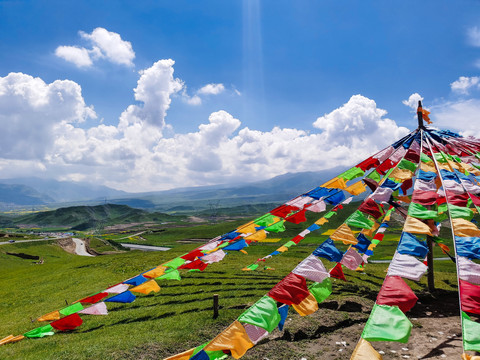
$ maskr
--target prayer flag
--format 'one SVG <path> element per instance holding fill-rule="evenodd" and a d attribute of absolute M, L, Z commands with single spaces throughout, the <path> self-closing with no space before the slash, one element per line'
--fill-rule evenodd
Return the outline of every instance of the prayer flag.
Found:
<path fill-rule="evenodd" d="M 253 344 L 241 323 L 236 321 L 226 329 L 215 338 L 207 345 L 205 346 L 204 350 L 208 351 L 229 350 L 234 358 L 238 359 L 243 356 L 248 349 L 254 346 Z"/>
<path fill-rule="evenodd" d="M 322 185 L 321 186 L 325 188 L 346 189 L 346 184 L 344 179 L 336 177 L 331 180 L 327 182 Z"/>
<path fill-rule="evenodd" d="M 457 255 L 469 258 L 470 259 L 480 259 L 480 237 L 465 237 L 455 236 L 456 248 Z"/>
<path fill-rule="evenodd" d="M 349 269 L 354 271 L 363 262 L 363 258 L 362 257 L 354 248 L 350 247 L 345 253 L 340 263 L 345 266 Z"/>
<path fill-rule="evenodd" d="M 399 244 L 397 250 L 400 254 L 406 254 L 418 257 L 423 259 L 427 255 L 428 251 L 427 243 L 418 239 L 415 235 L 407 232 L 402 232 Z"/>
<path fill-rule="evenodd" d="M 239 322 L 254 325 L 262 328 L 271 333 L 277 326 L 281 318 L 279 313 L 277 307 L 275 300 L 268 296 L 264 296 L 253 305 L 244 312 L 238 319 Z"/>
<path fill-rule="evenodd" d="M 125 291 L 127 292 L 121 293 L 105 300 L 103 301 L 108 302 L 126 303 L 130 303 L 132 302 L 136 299 L 135 295 L 130 292 L 131 291 Z"/>
<path fill-rule="evenodd" d="M 306 209 L 302 209 L 304 210 L 301 210 L 296 213 L 285 218 L 286 221 L 298 224 L 307 220 L 305 215 Z"/>
<path fill-rule="evenodd" d="M 463 340 L 463 344 L 464 350 L 475 351 L 480 351 L 480 323 L 472 321 L 470 317 L 464 312 L 462 312 L 462 322 Z"/>
<path fill-rule="evenodd" d="M 347 187 L 345 190 L 346 191 L 353 195 L 358 195 L 366 191 L 366 185 L 361 181 L 359 181 Z"/>
<path fill-rule="evenodd" d="M 407 218 L 404 224 L 404 229 L 403 227 L 404 232 L 412 233 L 417 234 L 424 234 L 428 235 L 433 236 L 433 235 L 429 226 L 425 223 L 418 219 L 411 216 L 407 216 Z"/>
<path fill-rule="evenodd" d="M 99 293 L 98 293 L 89 297 L 87 297 L 82 299 L 78 301 L 83 304 L 88 303 L 92 304 L 96 303 L 101 300 L 110 295 L 106 292 L 101 292 Z"/>
<path fill-rule="evenodd" d="M 78 314 L 79 313 L 75 313 L 55 321 L 49 324 L 57 330 L 62 331 L 72 330 L 79 326 L 83 323 L 83 321 Z"/>
<path fill-rule="evenodd" d="M 45 336 L 50 336 L 55 334 L 53 330 L 54 330 L 52 326 L 48 323 L 47 325 L 34 329 L 22 335 L 26 336 L 24 337 L 33 338 L 41 338 Z"/>
<path fill-rule="evenodd" d="M 379 219 L 382 215 L 383 217 L 383 212 L 381 208 L 373 199 L 369 198 L 366 198 L 362 203 L 358 209 L 360 211 L 366 214 L 372 215 L 375 219 Z"/>
<path fill-rule="evenodd" d="M 406 283 L 400 276 L 387 276 L 377 297 L 376 304 L 383 305 L 398 306 L 404 313 L 410 310 L 416 303 L 418 299 L 411 289 Z"/>
<path fill-rule="evenodd" d="M 401 277 L 416 281 L 419 281 L 420 279 L 427 270 L 427 266 L 418 260 L 414 257 L 410 255 L 401 254 L 396 252 L 388 269 L 387 276 L 401 276 Z"/>
<path fill-rule="evenodd" d="M 316 282 L 309 286 L 309 290 L 312 295 L 314 296 L 318 303 L 320 303 L 324 301 L 331 294 L 332 290 L 332 285 L 331 280 L 330 278 L 326 278 L 320 283 Z"/>
<path fill-rule="evenodd" d="M 335 247 L 334 243 L 330 238 L 326 240 L 314 250 L 313 255 L 319 257 L 323 257 L 330 261 L 335 262 L 340 262 L 343 256 L 343 253 Z"/>
<path fill-rule="evenodd" d="M 300 304 L 293 304 L 292 307 L 302 316 L 306 316 L 311 314 L 318 310 L 318 303 L 316 299 L 313 294 L 310 293 Z"/>
<path fill-rule="evenodd" d="M 276 233 L 282 232 L 285 231 L 285 227 L 284 224 L 285 220 L 281 220 L 281 221 L 275 223 L 265 228 L 265 231 Z"/>
<path fill-rule="evenodd" d="M 79 302 L 78 302 L 59 310 L 59 313 L 65 316 L 67 316 L 77 312 L 83 309 L 83 305 Z"/>
<path fill-rule="evenodd" d="M 458 268 L 459 278 L 463 280 L 473 284 L 480 285 L 480 264 L 475 263 L 467 258 L 462 256 L 457 256 L 457 260 Z"/>
<path fill-rule="evenodd" d="M 139 276 L 134 277 L 123 282 L 125 284 L 134 285 L 132 286 L 137 286 L 149 280 L 141 275 L 137 275 Z M 182 259 L 184 263 L 186 261 Z"/>
<path fill-rule="evenodd" d="M 60 313 L 58 310 L 46 314 L 38 318 L 37 321 L 51 321 L 60 319 Z"/>
<path fill-rule="evenodd" d="M 160 276 L 163 275 L 167 267 L 163 266 L 158 266 L 142 274 L 144 277 L 149 278 L 155 278 Z"/>
<path fill-rule="evenodd" d="M 302 277 L 293 273 L 290 273 L 278 283 L 269 291 L 268 296 L 281 303 L 289 305 L 298 304 L 306 298 L 310 293 L 307 288 L 305 278 Z"/>
<path fill-rule="evenodd" d="M 193 348 L 188 350 L 187 350 L 179 354 L 174 355 L 169 357 L 163 360 L 189 360 L 193 354 L 195 348 Z"/>
<path fill-rule="evenodd" d="M 167 280 L 176 280 L 180 281 L 181 279 L 179 271 L 175 269 L 176 270 L 172 270 L 168 271 L 164 274 L 159 277 L 155 278 L 158 280 L 160 279 Z"/>
<path fill-rule="evenodd" d="M 162 265 L 170 268 L 175 269 L 179 267 L 185 263 L 186 261 L 180 257 L 178 257 L 176 258 L 171 260 L 166 263 L 165 263 Z M 140 284 L 131 284 L 135 286 Z M 124 283 L 126 283 L 125 281 Z M 146 282 L 146 279 L 145 280 Z"/>
<path fill-rule="evenodd" d="M 225 257 L 226 253 L 221 249 L 217 251 L 209 254 L 202 257 L 201 260 L 207 264 L 209 264 L 219 262 Z"/>
<path fill-rule="evenodd" d="M 81 314 L 96 315 L 108 315 L 108 311 L 105 303 L 104 302 L 100 302 L 100 303 L 95 304 L 78 312 Z"/>
<path fill-rule="evenodd" d="M 3 345 L 11 343 L 17 342 L 24 339 L 26 337 L 22 335 L 12 336 L 14 335 L 10 335 L 0 340 L 0 346 Z"/>
<path fill-rule="evenodd" d="M 463 311 L 472 313 L 480 315 L 480 285 L 472 284 L 464 280 L 460 279 L 459 278 L 461 308 Z"/>
<path fill-rule="evenodd" d="M 333 234 L 332 234 L 330 238 L 335 241 L 341 241 L 345 244 L 351 244 L 355 245 L 358 241 L 351 229 L 349 228 L 347 224 L 343 223 L 340 227 L 339 226 Z"/>
<path fill-rule="evenodd" d="M 358 210 L 356 210 L 353 214 L 349 216 L 345 222 L 346 225 L 362 228 L 370 228 L 374 225 L 373 221 L 368 219 L 366 215 Z"/>
<path fill-rule="evenodd" d="M 362 338 L 361 337 L 355 348 L 350 359 L 351 360 L 382 360 L 383 358 L 372 346 L 369 342 Z"/>
<path fill-rule="evenodd" d="M 315 255 L 310 255 L 295 267 L 292 273 L 302 276 L 305 278 L 315 282 L 322 282 L 326 278 L 330 276 L 328 272 L 321 261 Z"/>
<path fill-rule="evenodd" d="M 480 231 L 477 227 L 476 225 L 469 221 L 462 218 L 458 218 L 456 219 L 452 219 L 452 220 L 454 231 L 455 236 L 466 237 L 479 237 L 480 235 Z"/>
<path fill-rule="evenodd" d="M 114 293 L 116 294 L 126 292 L 124 291 L 128 290 L 129 286 L 128 284 L 120 284 L 113 286 L 103 291 L 109 293 Z"/>
<path fill-rule="evenodd" d="M 342 266 L 339 262 L 335 267 L 330 270 L 330 277 L 336 278 L 345 281 L 347 281 L 345 277 L 343 271 Z"/>
<path fill-rule="evenodd" d="M 283 327 L 287 317 L 289 308 L 289 305 L 283 305 L 278 308 L 278 312 L 279 312 L 281 318 L 279 323 L 278 326 L 279 330 L 282 331 L 283 329 Z"/>
<path fill-rule="evenodd" d="M 245 324 L 244 327 L 247 334 L 252 343 L 256 345 L 259 341 L 268 336 L 269 332 L 266 330 L 260 327 L 253 325 L 249 324 Z M 205 360 L 210 360 L 212 359 L 211 355 L 210 357 Z"/>
<path fill-rule="evenodd" d="M 396 306 L 381 305 L 375 304 L 368 320 L 361 335 L 362 338 L 368 341 L 394 341 L 404 343 L 408 342 L 412 327 L 411 323 L 402 311 Z"/>
<path fill-rule="evenodd" d="M 354 245 L 352 246 L 357 249 L 359 253 L 365 253 L 371 243 L 371 242 L 364 234 L 360 233 L 359 235 L 358 233 L 357 239 L 358 243 Z"/>
<path fill-rule="evenodd" d="M 259 241 L 263 240 L 267 238 L 267 233 L 262 229 L 244 238 L 245 240 L 250 241 Z M 226 250 L 228 250 L 227 248 Z"/>
<path fill-rule="evenodd" d="M 140 293 L 147 295 L 151 292 L 156 292 L 160 291 L 160 288 L 156 281 L 152 279 L 152 280 L 146 282 L 130 289 L 130 291 Z"/>

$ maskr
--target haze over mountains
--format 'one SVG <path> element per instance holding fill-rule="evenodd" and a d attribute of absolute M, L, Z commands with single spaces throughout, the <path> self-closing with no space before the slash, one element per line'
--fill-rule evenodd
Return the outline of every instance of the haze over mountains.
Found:
<path fill-rule="evenodd" d="M 217 185 L 175 189 L 163 191 L 143 193 L 130 193 L 92 184 L 75 182 L 57 181 L 52 179 L 26 178 L 4 179 L 0 180 L 0 205 L 4 209 L 26 206 L 45 206 L 51 208 L 60 207 L 66 204 L 87 205 L 93 205 L 107 202 L 114 204 L 128 205 L 132 207 L 158 211 L 174 212 L 197 211 L 212 208 L 232 207 L 246 204 L 282 202 L 313 188 L 332 178 L 344 169 L 335 168 L 319 172 L 288 173 L 267 180 L 233 185 Z"/>

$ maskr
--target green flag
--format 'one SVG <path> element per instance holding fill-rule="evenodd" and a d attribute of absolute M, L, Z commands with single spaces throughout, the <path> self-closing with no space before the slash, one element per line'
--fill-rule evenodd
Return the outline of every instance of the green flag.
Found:
<path fill-rule="evenodd" d="M 472 210 L 466 207 L 462 207 L 450 204 L 448 204 L 448 208 L 450 212 L 452 218 L 461 218 L 465 219 L 469 221 L 472 219 L 474 214 Z"/>
<path fill-rule="evenodd" d="M 82 310 L 84 309 L 82 304 L 79 302 L 77 302 L 67 307 L 60 310 L 59 309 L 60 314 L 67 316 Z"/>
<path fill-rule="evenodd" d="M 471 320 L 471 318 L 464 312 L 462 312 L 462 323 L 463 339 L 464 349 L 474 351 L 480 351 L 480 323 Z"/>
<path fill-rule="evenodd" d="M 187 260 L 180 258 L 182 257 L 178 257 L 171 260 L 166 263 L 162 264 L 164 266 L 171 267 L 169 268 L 175 269 L 183 265 L 186 261 Z M 186 255 L 185 253 L 184 255 Z"/>
<path fill-rule="evenodd" d="M 356 227 L 369 229 L 373 227 L 374 223 L 373 221 L 368 219 L 368 218 L 365 214 L 358 210 L 356 210 L 345 222 L 347 225 Z"/>
<path fill-rule="evenodd" d="M 254 325 L 262 328 L 269 332 L 271 332 L 276 328 L 280 321 L 281 317 L 279 313 L 277 308 L 276 301 L 268 296 L 264 296 L 258 301 L 244 312 L 238 319 L 239 322 Z"/>
<path fill-rule="evenodd" d="M 258 218 L 253 221 L 256 225 L 260 226 L 264 226 L 266 227 L 272 224 L 278 220 L 279 220 L 279 218 L 271 214 L 267 214 Z"/>
<path fill-rule="evenodd" d="M 314 296 L 318 303 L 322 302 L 331 294 L 332 290 L 332 286 L 330 278 L 326 278 L 320 283 L 316 282 L 309 286 L 309 290 Z"/>
<path fill-rule="evenodd" d="M 377 182 L 379 182 L 381 179 L 381 177 L 379 173 L 375 170 L 373 171 L 366 177 L 369 178 Z"/>
<path fill-rule="evenodd" d="M 276 233 L 285 231 L 285 227 L 284 224 L 285 220 L 283 220 L 271 225 L 264 229 L 265 231 L 272 232 Z"/>
<path fill-rule="evenodd" d="M 417 165 L 410 161 L 405 159 L 402 159 L 398 165 L 399 170 L 400 169 L 404 169 L 409 170 L 413 172 L 417 171 L 416 170 Z"/>
<path fill-rule="evenodd" d="M 175 280 L 181 280 L 180 274 L 178 270 L 174 269 L 167 271 L 162 275 L 156 278 L 156 279 Z"/>
<path fill-rule="evenodd" d="M 421 155 L 421 161 L 427 163 L 432 162 L 433 160 L 425 154 L 423 152 Z"/>
<path fill-rule="evenodd" d="M 251 270 L 252 270 L 252 271 L 257 269 L 259 265 L 257 264 L 252 264 L 246 267 Z"/>
<path fill-rule="evenodd" d="M 40 338 L 49 335 L 55 335 L 53 327 L 49 324 L 47 324 L 47 325 L 34 329 L 24 334 L 25 337 L 32 338 Z"/>
<path fill-rule="evenodd" d="M 345 180 L 351 180 L 364 175 L 365 173 L 362 169 L 355 167 L 352 168 L 337 176 L 340 178 L 342 178 Z"/>
<path fill-rule="evenodd" d="M 296 245 L 296 243 L 292 241 L 289 241 L 282 246 L 284 246 L 288 248 L 292 246 L 292 245 Z"/>
<path fill-rule="evenodd" d="M 438 215 L 437 211 L 433 210 L 429 210 L 424 206 L 420 204 L 412 202 L 409 206 L 408 209 L 408 215 L 409 215 L 415 218 L 422 219 L 435 219 L 439 216 Z"/>
<path fill-rule="evenodd" d="M 335 215 L 337 215 L 337 212 L 335 211 L 332 211 L 328 212 L 328 213 L 324 215 L 324 218 L 328 219 Z"/>
<path fill-rule="evenodd" d="M 380 305 L 375 304 L 368 320 L 361 335 L 362 338 L 368 341 L 394 341 L 404 343 L 408 342 L 412 327 L 412 324 L 398 306 Z"/>

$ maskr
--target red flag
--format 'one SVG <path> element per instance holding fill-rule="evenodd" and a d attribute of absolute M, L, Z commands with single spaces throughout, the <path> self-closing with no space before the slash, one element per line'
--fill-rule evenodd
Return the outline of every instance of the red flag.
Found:
<path fill-rule="evenodd" d="M 398 306 L 404 313 L 410 310 L 416 303 L 418 299 L 411 289 L 406 283 L 400 276 L 387 276 L 377 297 L 376 304 L 383 305 Z"/>
<path fill-rule="evenodd" d="M 299 275 L 293 274 L 295 273 L 290 273 L 272 288 L 268 294 L 272 298 L 277 301 L 288 305 L 299 304 L 306 298 L 307 298 L 310 293 L 307 287 L 305 278 Z"/>
<path fill-rule="evenodd" d="M 307 221 L 306 217 L 305 216 L 306 209 L 305 209 L 285 218 L 286 221 L 291 222 L 297 224 Z"/>
<path fill-rule="evenodd" d="M 302 240 L 305 238 L 299 235 L 296 236 L 290 241 L 292 241 L 296 244 L 297 244 Z"/>
<path fill-rule="evenodd" d="M 293 211 L 296 211 L 300 209 L 296 207 L 289 205 L 282 205 L 278 207 L 269 212 L 272 213 L 270 214 L 284 218 L 290 213 Z"/>
<path fill-rule="evenodd" d="M 360 170 L 366 171 L 374 167 L 379 164 L 379 160 L 375 158 L 371 157 L 356 165 L 358 166 L 355 167 L 362 169 Z"/>
<path fill-rule="evenodd" d="M 78 312 L 73 314 L 69 315 L 59 320 L 57 320 L 49 324 L 52 326 L 52 327 L 60 331 L 63 331 L 72 330 L 79 326 L 83 323 L 83 321 L 79 315 L 78 316 Z"/>
<path fill-rule="evenodd" d="M 436 203 L 438 199 L 438 195 L 437 192 L 433 191 L 414 190 L 413 194 L 412 195 L 412 202 L 422 205 L 426 206 L 427 205 L 432 205 Z"/>
<path fill-rule="evenodd" d="M 182 259 L 193 261 L 196 257 L 200 257 L 204 255 L 203 254 L 201 250 L 195 249 L 197 250 L 194 250 L 185 255 L 181 256 Z"/>
<path fill-rule="evenodd" d="M 358 210 L 364 213 L 369 214 L 376 218 L 376 219 L 380 218 L 383 214 L 382 214 L 380 206 L 372 199 L 368 198 L 359 206 Z"/>
<path fill-rule="evenodd" d="M 472 313 L 480 315 L 480 286 L 472 284 L 466 281 L 459 279 L 460 286 L 460 290 L 461 308 L 463 311 Z"/>
<path fill-rule="evenodd" d="M 343 280 L 343 281 L 347 281 L 345 277 L 342 269 L 342 265 L 339 263 L 337 263 L 337 265 L 329 271 L 331 277 Z"/>
<path fill-rule="evenodd" d="M 96 303 L 109 295 L 109 293 L 103 292 L 96 294 L 89 297 L 84 298 L 78 301 L 81 303 L 88 303 L 92 304 Z"/>
<path fill-rule="evenodd" d="M 204 271 L 204 270 L 207 266 L 208 265 L 199 259 L 196 260 L 191 262 L 187 264 L 185 264 L 179 267 L 178 269 L 199 269 L 200 271 Z"/>

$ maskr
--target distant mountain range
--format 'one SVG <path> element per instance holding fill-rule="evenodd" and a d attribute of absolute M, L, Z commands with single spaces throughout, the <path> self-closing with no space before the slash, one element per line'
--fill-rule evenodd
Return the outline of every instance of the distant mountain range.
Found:
<path fill-rule="evenodd" d="M 79 206 L 60 208 L 55 210 L 39 212 L 25 215 L 15 216 L 0 216 L 0 225 L 3 227 L 10 227 L 20 225 L 31 227 L 50 228 L 62 228 L 76 230 L 86 230 L 110 225 L 134 223 L 155 222 L 155 223 L 168 222 L 179 222 L 186 218 L 183 216 L 174 216 L 157 212 L 150 212 L 139 209 L 135 209 L 125 205 L 121 205 L 105 204 L 107 205 L 87 206 Z"/>
<path fill-rule="evenodd" d="M 266 180 L 236 185 L 221 185 L 181 188 L 163 191 L 143 193 L 129 193 L 109 188 L 105 186 L 99 186 L 83 183 L 49 180 L 37 178 L 20 178 L 0 180 L 0 202 L 4 209 L 9 206 L 35 206 L 62 207 L 70 205 L 96 205 L 107 201 L 112 204 L 125 205 L 137 208 L 173 213 L 189 213 L 210 211 L 214 213 L 220 208 L 244 206 L 251 204 L 276 203 L 285 201 L 309 190 L 336 176 L 344 168 L 335 168 L 324 171 L 316 172 L 289 173 Z"/>

